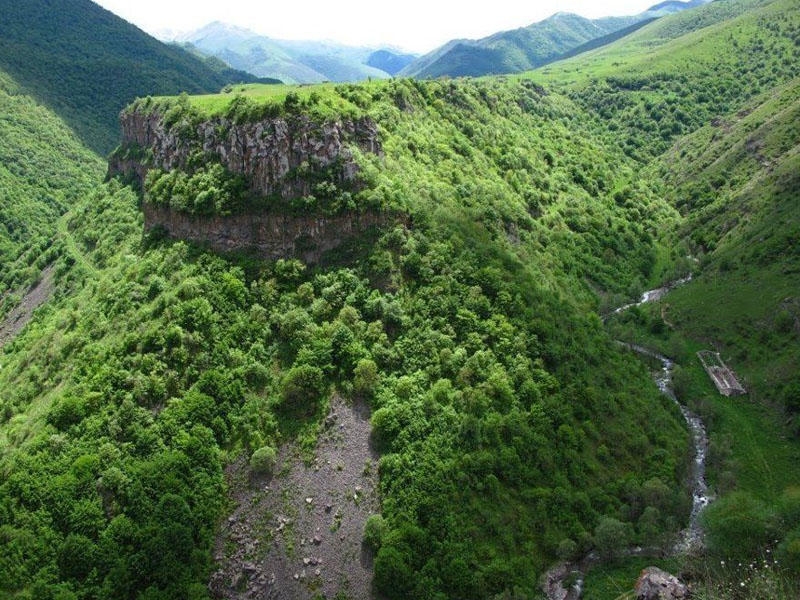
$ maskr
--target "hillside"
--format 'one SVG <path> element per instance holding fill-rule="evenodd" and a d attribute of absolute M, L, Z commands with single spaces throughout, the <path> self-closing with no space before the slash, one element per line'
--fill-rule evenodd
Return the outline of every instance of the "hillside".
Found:
<path fill-rule="evenodd" d="M 633 24 L 637 19 L 633 17 L 608 18 L 592 20 L 569 13 L 557 13 L 549 18 L 524 28 L 498 33 L 480 40 L 455 40 L 416 60 L 400 72 L 401 76 L 424 78 L 471 76 L 506 73 L 514 73 L 529 70 L 551 61 L 568 51 L 593 39 L 601 37 Z"/>
<path fill-rule="evenodd" d="M 2 268 L 0 279 L 0 322 L 25 293 L 38 279 L 42 270 L 58 256 L 60 250 L 54 236 L 58 219 L 99 181 L 103 172 L 103 166 L 99 158 L 85 148 L 61 120 L 24 93 L 12 78 L 0 71 L 0 165 L 0 264 Z"/>
<path fill-rule="evenodd" d="M 615 336 L 658 348 L 682 364 L 677 388 L 711 424 L 711 480 L 723 497 L 707 511 L 706 523 L 711 561 L 702 565 L 688 563 L 684 568 L 712 573 L 699 578 L 710 598 L 726 598 L 726 587 L 742 574 L 718 564 L 771 552 L 795 571 L 788 581 L 756 569 L 750 576 L 773 589 L 755 588 L 743 597 L 795 597 L 797 522 L 789 508 L 797 484 L 797 369 L 797 258 L 796 254 L 798 181 L 797 145 L 800 137 L 797 127 L 800 24 L 794 1 L 716 3 L 653 23 L 615 44 L 547 67 L 532 76 L 539 84 L 554 86 L 596 115 L 595 130 L 643 165 L 642 177 L 657 182 L 659 192 L 682 216 L 659 236 L 673 257 L 654 271 L 667 280 L 694 269 L 694 279 L 651 306 L 635 310 L 609 323 Z M 719 396 L 698 364 L 696 350 L 716 350 L 744 381 L 748 394 L 743 401 L 732 402 Z"/>
<path fill-rule="evenodd" d="M 352 47 L 327 41 L 296 41 L 272 39 L 243 28 L 219 22 L 213 22 L 195 31 L 180 36 L 177 41 L 188 44 L 207 55 L 218 57 L 235 67 L 261 77 L 275 78 L 288 83 L 317 83 L 325 81 L 342 82 L 355 82 L 371 78 L 382 79 L 395 74 L 414 57 L 386 49 Z"/>
<path fill-rule="evenodd" d="M 133 109 L 168 116 L 173 132 L 192 137 L 193 124 L 226 117 L 232 136 L 254 119 L 313 119 L 369 117 L 381 125 L 382 157 L 357 154 L 365 186 L 348 197 L 357 210 L 365 205 L 404 211 L 415 225 L 387 227 L 332 255 L 315 270 L 293 261 L 262 262 L 246 255 L 220 257 L 154 233 L 142 245 L 136 196 L 115 181 L 74 206 L 65 227 L 85 269 L 66 275 L 88 283 L 57 299 L 4 351 L 0 376 L 4 410 L 2 504 L 8 559 L 1 563 L 5 592 L 65 589 L 87 594 L 134 595 L 146 589 L 173 597 L 204 587 L 210 575 L 215 524 L 226 516 L 224 464 L 291 447 L 309 458 L 336 397 L 370 403 L 376 448 L 382 521 L 374 570 L 377 588 L 393 597 L 428 597 L 436 593 L 481 598 L 515 587 L 533 594 L 539 574 L 561 547 L 588 548 L 600 517 L 614 515 L 647 482 L 674 490 L 661 499 L 661 530 L 684 513 L 687 499 L 680 486 L 686 463 L 686 436 L 677 409 L 654 389 L 643 366 L 617 349 L 584 307 L 591 302 L 590 284 L 624 291 L 653 265 L 652 231 L 666 207 L 653 196 L 648 201 L 653 224 L 632 217 L 612 199 L 613 186 L 631 182 L 630 161 L 582 128 L 573 103 L 530 86 L 500 82 L 426 83 L 402 82 L 287 90 L 265 86 L 250 88 L 249 96 L 141 101 Z M 323 179 L 303 210 L 336 210 L 348 196 L 333 180 Z M 287 548 L 289 567 L 276 573 L 300 595 L 311 594 L 291 576 L 302 534 L 289 528 L 279 536 Z M 217 174 L 211 157 L 184 172 L 189 187 Z M 169 183 L 156 168 L 146 180 L 145 200 Z M 319 585 L 347 586 L 322 568 Z M 346 522 L 350 503 L 343 499 L 334 512 Z M 270 519 L 242 524 L 275 531 Z M 605 235 L 595 223 L 612 223 L 614 234 Z M 127 158 L 148 156 L 129 146 Z M 244 484 L 228 479 L 232 494 Z M 333 543 L 323 531 L 321 546 Z"/>
<path fill-rule="evenodd" d="M 401 71 L 399 75 L 422 78 L 453 77 L 516 73 L 530 70 L 572 54 L 612 42 L 636 29 L 642 24 L 656 18 L 705 4 L 707 0 L 693 0 L 689 2 L 664 2 L 634 16 L 620 17 L 607 17 L 591 20 L 572 13 L 557 13 L 546 19 L 523 28 L 502 32 L 477 40 L 453 40 L 416 60 Z"/>
<path fill-rule="evenodd" d="M 228 83 L 254 81 L 255 77 L 243 72 L 212 66 L 180 49 L 167 46 L 89 0 L 1 0 L 0 5 L 0 68 L 11 76 L 25 92 L 37 98 L 60 116 L 90 148 L 101 154 L 107 154 L 119 142 L 117 117 L 123 107 L 137 97 L 150 94 L 176 94 L 184 91 L 195 93 L 218 91 Z"/>
<path fill-rule="evenodd" d="M 800 16 L 796 0 L 730 0 L 663 17 L 612 43 L 523 76 L 431 81 L 407 79 L 307 86 L 241 84 L 213 94 L 141 97 L 125 108 L 105 184 L 95 155 L 81 146 L 64 122 L 0 70 L 0 178 L 2 309 L 7 315 L 46 266 L 52 294 L 0 350 L 0 597 L 17 598 L 539 598 L 539 576 L 557 561 L 601 557 L 584 581 L 586 600 L 626 599 L 642 567 L 656 562 L 681 575 L 701 600 L 795 599 L 800 588 L 800 443 L 798 439 L 798 212 L 800 120 Z M 687 482 L 694 460 L 680 409 L 653 385 L 649 365 L 615 340 L 636 341 L 676 359 L 674 390 L 704 421 L 710 438 L 706 466 L 715 502 L 703 513 L 707 550 L 686 556 L 672 551 L 693 500 Z M 695 359 L 697 349 L 717 349 L 741 377 L 750 393 L 740 398 L 720 398 Z M 653 303 L 610 316 L 611 309 L 691 271 L 692 280 Z"/>

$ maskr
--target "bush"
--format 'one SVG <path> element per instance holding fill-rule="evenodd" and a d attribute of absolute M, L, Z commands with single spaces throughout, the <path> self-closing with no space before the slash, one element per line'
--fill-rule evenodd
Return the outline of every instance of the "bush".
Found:
<path fill-rule="evenodd" d="M 326 388 L 325 377 L 323 372 L 319 367 L 303 364 L 291 368 L 283 380 L 280 392 L 281 402 L 284 409 L 294 413 L 310 414 L 314 412 Z"/>
<path fill-rule="evenodd" d="M 618 559 L 623 551 L 628 547 L 630 538 L 630 525 L 610 517 L 603 517 L 595 529 L 594 540 L 595 545 L 602 559 L 607 562 L 612 562 Z"/>
<path fill-rule="evenodd" d="M 250 460 L 250 467 L 254 474 L 271 474 L 276 463 L 277 455 L 276 449 L 271 446 L 264 446 L 254 451 Z"/>
<path fill-rule="evenodd" d="M 369 517 L 365 524 L 363 538 L 364 542 L 373 552 L 377 552 L 381 548 L 383 537 L 387 529 L 386 524 L 383 518 L 380 514 L 374 514 Z"/>
<path fill-rule="evenodd" d="M 354 370 L 354 377 L 353 381 L 354 387 L 354 391 L 359 395 L 366 398 L 372 397 L 379 380 L 378 368 L 375 362 L 370 359 L 360 359 Z"/>

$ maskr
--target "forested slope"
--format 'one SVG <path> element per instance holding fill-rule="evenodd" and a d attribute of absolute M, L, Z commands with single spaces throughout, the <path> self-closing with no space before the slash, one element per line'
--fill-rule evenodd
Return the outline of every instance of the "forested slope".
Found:
<path fill-rule="evenodd" d="M 42 256 L 31 243 L 7 233 L 7 255 L 54 263 L 57 293 L 18 337 L 0 350 L 0 596 L 39 598 L 182 598 L 207 596 L 215 533 L 234 503 L 224 477 L 225 464 L 266 458 L 288 443 L 307 453 L 324 428 L 332 395 L 368 403 L 379 462 L 381 521 L 370 533 L 377 591 L 389 598 L 535 597 L 539 574 L 558 558 L 576 558 L 601 545 L 610 527 L 617 543 L 668 546 L 688 514 L 688 437 L 676 406 L 655 390 L 645 366 L 613 342 L 615 336 L 637 335 L 684 360 L 709 339 L 738 360 L 757 393 L 740 405 L 717 403 L 688 366 L 678 388 L 695 396 L 712 434 L 710 478 L 724 497 L 708 521 L 715 562 L 775 549 L 796 569 L 796 441 L 773 418 L 776 403 L 795 411 L 796 318 L 797 152 L 797 12 L 792 1 L 719 2 L 649 25 L 627 39 L 536 75 L 422 83 L 409 80 L 291 89 L 248 85 L 235 94 L 141 100 L 128 110 L 150 111 L 191 146 L 207 121 L 226 135 L 254 121 L 370 119 L 377 123 L 382 154 L 354 152 L 362 185 L 349 189 L 309 164 L 291 175 L 311 178 L 313 193 L 283 203 L 267 197 L 233 204 L 241 209 L 338 212 L 383 209 L 407 216 L 326 256 L 313 269 L 295 260 L 261 261 L 245 253 L 222 256 L 154 232 L 143 236 L 140 206 L 168 190 L 167 204 L 184 209 L 244 188 L 218 188 L 233 176 L 209 153 L 194 154 L 180 173 L 150 172 L 141 196 L 116 179 L 87 192 L 98 166 L 87 152 L 71 149 L 86 176 L 59 181 L 67 201 L 42 213 L 41 239 L 62 211 L 57 250 Z M 698 271 L 696 281 L 673 293 L 665 311 L 635 309 L 608 333 L 597 312 L 689 267 Z M 57 131 L 67 131 L 52 114 L 13 94 L 13 81 L 4 78 L 10 106 Z M 29 135 L 30 153 L 48 155 L 55 142 Z M 149 149 L 127 147 L 124 160 L 151 161 Z M 30 175 L 8 180 L 27 199 Z M 719 282 L 727 285 L 729 306 L 710 292 Z M 26 149 L 10 135 L 8 154 Z"/>
<path fill-rule="evenodd" d="M 0 195 L 0 263 L 2 270 L 0 277 L 0 319 L 13 306 L 36 279 L 43 268 L 56 257 L 59 251 L 54 241 L 57 220 L 98 182 L 105 168 L 99 158 L 84 147 L 64 123 L 30 96 L 24 95 L 15 81 L 0 71 Z"/>
<path fill-rule="evenodd" d="M 668 530 L 682 519 L 688 502 L 680 484 L 686 465 L 686 436 L 678 410 L 654 390 L 644 368 L 616 347 L 587 310 L 592 286 L 625 289 L 645 277 L 654 257 L 652 228 L 669 210 L 642 188 L 643 220 L 613 200 L 616 187 L 634 185 L 628 160 L 583 129 L 575 104 L 526 84 L 495 81 L 448 83 L 401 82 L 322 88 L 319 93 L 254 100 L 219 98 L 241 121 L 262 113 L 259 103 L 281 102 L 289 110 L 368 114 L 381 124 L 385 158 L 361 157 L 366 186 L 351 199 L 356 205 L 380 203 L 409 212 L 415 226 L 391 228 L 374 241 L 366 239 L 325 267 L 309 271 L 292 260 L 269 264 L 240 257 L 219 258 L 178 241 L 142 240 L 135 193 L 113 182 L 77 204 L 66 222 L 75 267 L 64 271 L 59 286 L 79 290 L 52 303 L 4 352 L 0 377 L 3 392 L 2 525 L 7 546 L 2 568 L 5 591 L 38 594 L 67 590 L 81 597 L 180 596 L 205 589 L 215 522 L 224 515 L 223 464 L 237 455 L 299 439 L 312 446 L 332 392 L 369 399 L 382 458 L 379 465 L 385 530 L 375 564 L 378 589 L 391 597 L 484 597 L 515 588 L 533 594 L 539 574 L 557 553 L 589 549 L 601 517 L 625 519 L 633 537 Z M 173 126 L 186 133 L 197 112 L 176 99 Z M 657 521 L 639 529 L 638 518 L 649 501 L 657 503 Z"/>
<path fill-rule="evenodd" d="M 23 2 L 4 0 L 0 3 L 0 68 L 13 77 L 23 90 L 45 104 L 65 121 L 91 149 L 104 155 L 114 148 L 119 140 L 117 118 L 120 110 L 136 97 L 151 94 L 176 94 L 184 91 L 196 93 L 218 91 L 226 84 L 254 80 L 249 74 L 231 69 L 212 68 L 202 60 L 177 47 L 165 45 L 90 0 L 27 0 Z"/>

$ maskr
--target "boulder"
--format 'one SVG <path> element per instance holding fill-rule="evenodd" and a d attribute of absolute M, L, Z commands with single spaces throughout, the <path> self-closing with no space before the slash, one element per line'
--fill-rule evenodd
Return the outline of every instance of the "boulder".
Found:
<path fill-rule="evenodd" d="M 689 598 L 689 588 L 674 576 L 656 567 L 648 567 L 642 571 L 636 584 L 635 591 L 635 598 L 638 600 L 681 600 Z"/>

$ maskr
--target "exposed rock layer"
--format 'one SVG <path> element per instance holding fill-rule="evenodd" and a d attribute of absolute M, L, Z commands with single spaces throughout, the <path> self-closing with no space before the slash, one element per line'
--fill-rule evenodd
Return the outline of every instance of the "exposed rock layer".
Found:
<path fill-rule="evenodd" d="M 358 188 L 357 174 L 358 170 L 351 148 L 356 147 L 367 153 L 382 154 L 376 123 L 369 118 L 332 120 L 318 123 L 303 115 L 270 118 L 255 122 L 236 124 L 224 117 L 217 117 L 201 123 L 194 130 L 180 125 L 168 128 L 159 112 L 146 113 L 134 110 L 122 113 L 121 120 L 123 136 L 122 148 L 144 149 L 153 155 L 145 162 L 124 158 L 124 152 L 111 156 L 109 175 L 135 174 L 142 182 L 149 168 L 158 168 L 168 171 L 186 166 L 190 156 L 198 150 L 216 158 L 231 172 L 245 176 L 253 192 L 262 195 L 279 194 L 286 199 L 311 194 L 311 178 L 303 175 L 331 167 L 338 181 Z"/>
<path fill-rule="evenodd" d="M 270 118 L 255 122 L 238 124 L 224 117 L 216 117 L 193 128 L 181 123 L 168 128 L 161 113 L 132 110 L 122 113 L 121 120 L 123 139 L 121 149 L 110 158 L 109 175 L 132 176 L 142 184 L 149 169 L 186 169 L 191 157 L 199 152 L 216 159 L 230 171 L 244 176 L 252 192 L 262 196 L 277 195 L 289 199 L 311 194 L 319 173 L 324 169 L 326 177 L 351 190 L 359 188 L 358 171 L 352 148 L 357 147 L 363 152 L 382 154 L 376 124 L 370 118 L 316 122 L 304 115 Z M 333 216 L 320 213 L 299 215 L 276 211 L 225 216 L 199 216 L 144 202 L 145 229 L 162 227 L 170 237 L 204 244 L 217 251 L 249 250 L 266 259 L 297 257 L 307 262 L 318 262 L 324 253 L 337 247 L 343 242 L 372 228 L 405 219 L 395 214 L 374 211 L 360 212 L 353 211 Z"/>
<path fill-rule="evenodd" d="M 240 250 L 248 250 L 265 259 L 275 260 L 280 258 L 297 257 L 308 263 L 318 263 L 323 254 L 337 247 L 345 240 L 364 233 L 372 228 L 403 220 L 401 216 L 389 213 L 367 212 L 361 214 L 352 212 L 331 216 L 317 214 L 297 216 L 284 213 L 265 213 L 210 217 L 193 215 L 176 211 L 170 208 L 144 203 L 145 228 L 163 227 L 168 236 L 206 245 L 214 250 L 224 252 Z"/>

